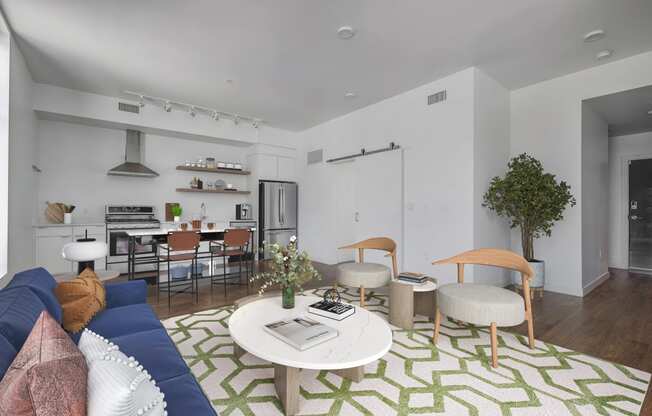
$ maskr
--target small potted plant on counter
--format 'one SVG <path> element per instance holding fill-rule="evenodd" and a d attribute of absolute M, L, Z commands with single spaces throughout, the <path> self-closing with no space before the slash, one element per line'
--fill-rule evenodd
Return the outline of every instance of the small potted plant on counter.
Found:
<path fill-rule="evenodd" d="M 173 216 L 173 220 L 176 225 L 180 222 L 182 213 L 183 211 L 180 205 L 176 204 L 171 207 L 170 210 Z"/>
<path fill-rule="evenodd" d="M 271 258 L 267 266 L 270 271 L 258 274 L 252 277 L 250 281 L 262 280 L 263 282 L 259 290 L 259 296 L 272 286 L 279 285 L 282 293 L 282 304 L 283 308 L 290 309 L 294 307 L 295 291 L 302 291 L 302 285 L 308 282 L 314 278 L 319 279 L 321 278 L 319 274 L 314 268 L 307 253 L 297 251 L 296 237 L 292 236 L 288 245 L 284 247 L 278 244 L 273 244 L 269 247 L 269 251 Z"/>
<path fill-rule="evenodd" d="M 577 203 L 570 191 L 570 186 L 564 181 L 558 182 L 553 174 L 545 173 L 541 162 L 529 155 L 524 153 L 511 159 L 508 165 L 508 171 L 504 177 L 494 177 L 491 182 L 489 188 L 483 196 L 483 205 L 503 217 L 509 219 L 511 228 L 520 228 L 523 256 L 529 263 L 535 273 L 530 285 L 533 289 L 537 288 L 542 289 L 545 282 L 545 264 L 543 260 L 537 260 L 534 255 L 534 239 L 545 235 L 550 236 L 554 223 L 563 219 L 563 213 L 567 206 L 573 206 Z M 512 282 L 516 285 L 520 285 L 520 274 L 515 274 Z"/>

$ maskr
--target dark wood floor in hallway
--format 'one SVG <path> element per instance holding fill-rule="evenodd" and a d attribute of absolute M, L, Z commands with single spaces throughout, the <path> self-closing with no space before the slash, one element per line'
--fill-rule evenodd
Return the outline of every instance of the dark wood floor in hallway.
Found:
<path fill-rule="evenodd" d="M 639 369 L 652 373 L 652 276 L 637 275 L 623 270 L 612 269 L 610 278 L 584 298 L 569 296 L 546 291 L 543 299 L 536 298 L 533 304 L 535 335 L 537 339 Z M 246 288 L 239 286 L 230 286 L 225 297 L 222 286 L 216 286 L 212 292 L 207 284 L 201 288 L 198 302 L 194 304 L 190 295 L 178 295 L 172 298 L 172 307 L 168 309 L 166 298 L 163 293 L 157 305 L 154 290 L 150 290 L 149 300 L 160 319 L 231 304 L 237 299 L 247 295 Z M 316 264 L 324 279 L 312 283 L 312 287 L 331 285 L 335 277 L 334 267 Z M 652 415 L 652 388 L 648 391 L 641 415 Z M 525 325 L 510 329 L 523 334 L 527 334 Z M 257 293 L 252 288 L 249 293 Z"/>

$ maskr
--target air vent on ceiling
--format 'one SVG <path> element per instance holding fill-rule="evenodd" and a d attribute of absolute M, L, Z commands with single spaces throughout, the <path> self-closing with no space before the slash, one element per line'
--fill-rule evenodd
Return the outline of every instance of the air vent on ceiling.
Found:
<path fill-rule="evenodd" d="M 119 102 L 119 111 L 129 112 L 137 114 L 139 114 L 140 108 L 138 105 L 129 104 L 127 103 Z"/>
<path fill-rule="evenodd" d="M 445 89 L 441 91 L 428 96 L 428 105 L 430 105 L 444 101 L 447 99 L 447 93 Z"/>
<path fill-rule="evenodd" d="M 319 150 L 312 151 L 307 153 L 307 161 L 308 165 L 315 164 L 323 161 L 323 149 L 319 149 Z"/>

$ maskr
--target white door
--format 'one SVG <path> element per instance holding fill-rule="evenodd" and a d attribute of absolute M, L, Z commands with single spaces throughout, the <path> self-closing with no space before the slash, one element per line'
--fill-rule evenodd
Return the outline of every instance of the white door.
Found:
<path fill-rule="evenodd" d="M 357 242 L 356 221 L 356 193 L 355 189 L 356 183 L 355 179 L 356 171 L 355 162 L 345 162 L 335 163 L 331 165 L 332 175 L 335 191 L 333 200 L 335 216 L 335 239 L 337 252 L 336 257 L 338 263 L 354 261 L 356 255 L 353 250 L 339 250 L 337 248 Z"/>
<path fill-rule="evenodd" d="M 403 259 L 401 255 L 403 219 L 402 208 L 403 204 L 402 163 L 401 151 L 392 151 L 358 158 L 351 162 L 343 162 L 332 165 L 332 179 L 334 183 L 336 197 L 334 198 L 336 242 L 339 247 L 373 237 L 389 237 L 397 243 L 399 265 Z M 391 261 L 383 252 L 365 251 L 365 261 L 391 265 Z M 353 250 L 338 250 L 337 256 L 338 262 L 353 261 L 357 255 Z"/>
<path fill-rule="evenodd" d="M 355 163 L 355 171 L 356 215 L 356 241 L 374 237 L 388 237 L 394 240 L 398 247 L 397 256 L 400 265 L 402 261 L 401 251 L 402 243 L 403 213 L 402 208 L 403 193 L 402 174 L 402 149 L 358 158 Z M 365 252 L 365 262 L 370 262 L 391 265 L 391 260 L 382 252 L 371 250 Z"/>

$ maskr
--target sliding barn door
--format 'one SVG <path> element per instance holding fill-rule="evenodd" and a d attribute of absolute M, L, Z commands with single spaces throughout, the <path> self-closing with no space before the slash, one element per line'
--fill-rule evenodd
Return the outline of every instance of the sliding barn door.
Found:
<path fill-rule="evenodd" d="M 402 207 L 403 188 L 402 183 L 402 165 L 401 150 L 396 150 L 363 157 L 356 160 L 356 173 L 355 177 L 356 187 L 356 237 L 357 241 L 373 237 L 388 237 L 394 240 L 399 246 L 399 264 L 402 260 L 400 254 L 400 247 L 402 243 L 402 226 L 403 222 Z M 390 265 L 391 261 L 380 252 L 374 251 L 365 252 L 365 261 Z"/>
<path fill-rule="evenodd" d="M 334 178 L 337 198 L 336 207 L 337 241 L 340 246 L 373 237 L 390 237 L 399 245 L 399 265 L 402 261 L 401 255 L 403 219 L 402 210 L 402 197 L 403 193 L 402 174 L 403 172 L 401 150 L 360 157 L 351 162 L 334 165 Z M 369 251 L 365 253 L 365 261 L 391 265 L 391 260 L 381 252 Z M 352 260 L 354 252 L 344 251 L 338 254 L 339 262 Z"/>

